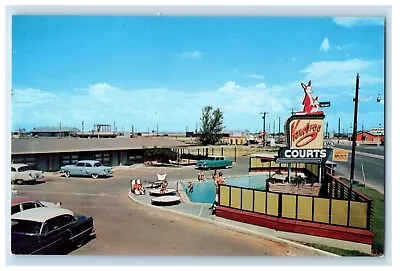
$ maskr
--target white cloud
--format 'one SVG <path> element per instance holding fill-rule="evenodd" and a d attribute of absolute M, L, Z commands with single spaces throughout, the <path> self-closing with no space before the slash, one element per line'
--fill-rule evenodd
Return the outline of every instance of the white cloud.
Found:
<path fill-rule="evenodd" d="M 246 77 L 254 79 L 264 80 L 265 78 L 265 76 L 256 74 L 249 74 L 251 75 L 246 75 Z"/>
<path fill-rule="evenodd" d="M 368 17 L 367 18 L 361 17 L 337 17 L 333 18 L 333 20 L 337 25 L 345 27 L 351 27 L 369 25 L 376 25 L 383 26 L 384 24 L 384 18 L 376 17 L 372 18 Z"/>
<path fill-rule="evenodd" d="M 351 59 L 344 61 L 322 61 L 311 63 L 304 69 L 299 72 L 305 75 L 304 81 L 311 80 L 320 86 L 325 86 L 332 87 L 341 86 L 352 87 L 355 83 L 355 77 L 357 73 L 360 73 L 360 84 L 362 85 L 379 83 L 383 83 L 383 61 L 369 61 L 357 59 Z M 382 72 L 382 77 L 376 75 L 377 70 Z"/>
<path fill-rule="evenodd" d="M 264 83 L 260 83 L 255 86 L 257 88 L 265 89 L 266 87 L 266 85 Z"/>
<path fill-rule="evenodd" d="M 320 50 L 326 52 L 330 49 L 330 46 L 328 38 L 326 37 L 322 42 L 320 46 Z"/>
<path fill-rule="evenodd" d="M 210 105 L 215 108 L 219 107 L 224 112 L 225 124 L 228 129 L 234 127 L 252 128 L 248 124 L 254 122 L 254 118 L 259 117 L 259 112 L 267 110 L 272 113 L 268 117 L 275 118 L 285 115 L 292 106 L 292 101 L 285 97 L 281 97 L 282 88 L 276 86 L 268 87 L 263 83 L 247 86 L 240 85 L 233 81 L 228 81 L 219 88 L 212 90 L 207 90 L 192 92 L 185 92 L 162 88 L 156 89 L 123 89 L 104 83 L 94 84 L 78 91 L 63 92 L 25 89 L 15 89 L 12 99 L 12 128 L 24 127 L 28 129 L 39 126 L 58 126 L 60 121 L 65 126 L 72 126 L 80 128 L 81 122 L 85 120 L 85 126 L 88 131 L 96 123 L 112 124 L 115 120 L 117 127 L 123 127 L 127 130 L 133 124 L 138 131 L 147 131 L 147 126 L 151 131 L 158 123 L 160 131 L 184 130 L 186 125 L 195 124 L 200 120 L 202 106 Z"/>
<path fill-rule="evenodd" d="M 242 87 L 235 82 L 233 81 L 229 81 L 227 82 L 223 85 L 223 86 L 218 89 L 219 92 L 228 93 L 232 93 L 236 91 L 238 89 Z"/>
<path fill-rule="evenodd" d="M 180 55 L 184 58 L 187 58 L 198 59 L 202 57 L 202 52 L 198 51 L 193 51 L 191 52 L 185 52 L 181 54 L 183 55 Z"/>
<path fill-rule="evenodd" d="M 346 46 L 344 45 L 341 46 L 337 45 L 336 48 L 339 52 L 340 51 L 346 48 Z"/>

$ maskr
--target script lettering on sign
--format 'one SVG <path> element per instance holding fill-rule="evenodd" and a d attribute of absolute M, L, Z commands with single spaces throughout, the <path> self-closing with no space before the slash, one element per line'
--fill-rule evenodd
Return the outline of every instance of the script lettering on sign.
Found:
<path fill-rule="evenodd" d="M 323 120 L 302 119 L 299 119 L 291 121 L 290 126 L 290 147 L 293 149 L 323 149 L 323 130 L 322 128 Z"/>

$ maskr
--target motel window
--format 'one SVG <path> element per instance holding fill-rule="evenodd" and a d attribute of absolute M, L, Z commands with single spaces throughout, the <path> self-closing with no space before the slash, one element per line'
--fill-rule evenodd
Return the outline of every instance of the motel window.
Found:
<path fill-rule="evenodd" d="M 76 154 L 72 154 L 74 155 L 65 155 L 61 156 L 61 164 L 63 165 L 67 165 L 76 164 L 79 160 L 79 156 Z"/>
<path fill-rule="evenodd" d="M 17 157 L 13 158 L 13 163 L 19 163 L 26 164 L 32 167 L 32 168 L 36 168 L 36 158 L 33 156 L 19 156 L 21 157 Z"/>
<path fill-rule="evenodd" d="M 128 163 L 141 163 L 145 160 L 144 159 L 142 155 L 128 155 L 128 158 L 127 156 Z"/>
<path fill-rule="evenodd" d="M 95 160 L 96 160 L 103 164 L 104 165 L 108 166 L 111 165 L 110 153 L 96 153 L 95 156 Z"/>

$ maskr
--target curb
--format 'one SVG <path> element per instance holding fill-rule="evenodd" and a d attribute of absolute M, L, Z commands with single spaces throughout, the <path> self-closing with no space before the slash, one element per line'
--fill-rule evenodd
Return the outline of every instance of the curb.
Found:
<path fill-rule="evenodd" d="M 335 254 L 304 245 L 291 241 L 277 237 L 264 234 L 250 230 L 245 229 L 235 226 L 220 222 L 215 221 L 211 219 L 207 219 L 199 217 L 169 209 L 158 206 L 150 205 L 152 204 L 143 203 L 133 198 L 132 193 L 128 191 L 128 197 L 133 201 L 137 203 L 142 205 L 160 209 L 161 210 L 166 210 L 179 215 L 192 219 L 200 221 L 219 226 L 242 233 L 255 235 L 259 237 L 274 241 L 282 242 L 293 246 L 299 248 L 305 249 L 314 252 L 318 252 L 326 256 L 341 257 L 340 255 Z"/>

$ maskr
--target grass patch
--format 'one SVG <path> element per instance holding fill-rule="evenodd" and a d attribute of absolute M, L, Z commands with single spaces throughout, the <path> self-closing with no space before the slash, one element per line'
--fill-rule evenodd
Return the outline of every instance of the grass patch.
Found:
<path fill-rule="evenodd" d="M 373 240 L 372 249 L 374 253 L 379 255 L 383 255 L 384 251 L 385 218 L 384 199 L 384 195 L 373 189 L 368 187 L 364 187 L 363 185 L 356 182 L 353 186 L 353 189 L 356 190 L 369 197 L 373 200 L 374 212 L 373 210 L 372 230 L 375 235 Z M 341 178 L 342 181 L 349 185 L 351 184 L 347 179 Z"/>
<path fill-rule="evenodd" d="M 323 245 L 311 243 L 301 242 L 299 242 L 299 243 L 318 249 L 332 253 L 337 255 L 344 256 L 372 256 L 369 254 L 363 253 L 359 251 L 355 250 L 349 250 Z M 294 241 L 297 242 L 299 241 Z"/>

